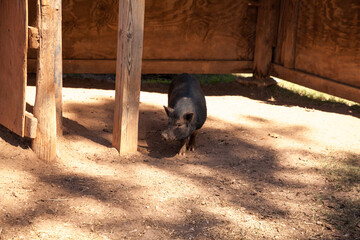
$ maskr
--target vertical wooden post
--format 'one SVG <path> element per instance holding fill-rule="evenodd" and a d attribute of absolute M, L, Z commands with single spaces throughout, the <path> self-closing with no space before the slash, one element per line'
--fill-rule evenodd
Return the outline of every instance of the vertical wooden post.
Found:
<path fill-rule="evenodd" d="M 272 61 L 273 48 L 276 44 L 277 29 L 279 12 L 279 0 L 261 0 L 259 5 L 257 21 L 256 32 L 255 48 L 254 57 L 254 67 L 253 72 L 255 80 L 267 81 L 269 78 L 270 69 Z"/>
<path fill-rule="evenodd" d="M 141 73 L 143 42 L 144 19 L 145 7 L 145 0 L 119 0 L 119 13 L 118 42 L 117 55 L 115 95 L 114 125 L 113 132 L 113 145 L 121 154 L 133 152 L 137 152 L 138 132 L 139 103 L 141 80 Z"/>
<path fill-rule="evenodd" d="M 281 3 L 280 14 L 279 29 L 277 45 L 275 52 L 275 59 L 276 63 L 283 65 L 284 67 L 291 68 L 295 68 L 295 60 L 296 38 L 297 28 L 300 0 L 282 0 Z"/>
<path fill-rule="evenodd" d="M 37 17 L 38 15 L 38 26 L 40 38 L 40 47 L 38 51 L 37 64 L 36 95 L 34 109 L 34 115 L 38 121 L 36 136 L 32 143 L 32 148 L 39 158 L 48 161 L 54 160 L 56 156 L 56 118 L 55 95 L 54 73 L 55 57 L 55 47 L 56 25 L 55 2 L 52 0 L 38 0 Z"/>
<path fill-rule="evenodd" d="M 54 64 L 55 64 L 54 68 L 55 86 L 55 91 L 56 111 L 56 120 L 57 134 L 58 136 L 62 136 L 63 131 L 62 130 L 62 91 L 63 81 L 62 58 L 62 0 L 55 0 L 56 18 L 57 23 L 55 27 L 56 35 L 55 58 Z"/>
<path fill-rule="evenodd" d="M 24 124 L 26 120 L 25 116 L 26 100 L 27 64 L 28 40 L 28 1 L 26 0 L 17 1 L 9 0 L 0 0 L 0 123 L 20 136 L 24 136 Z"/>

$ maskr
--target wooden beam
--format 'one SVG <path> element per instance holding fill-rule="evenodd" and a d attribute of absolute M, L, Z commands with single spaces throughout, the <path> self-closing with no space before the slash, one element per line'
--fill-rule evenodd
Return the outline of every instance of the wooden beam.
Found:
<path fill-rule="evenodd" d="M 37 80 L 36 78 L 36 95 L 34 109 L 34 115 L 38 121 L 36 136 L 32 143 L 32 147 L 34 151 L 40 159 L 48 161 L 54 160 L 56 156 L 56 118 L 55 95 L 54 73 L 55 51 L 55 41 L 56 25 L 55 2 L 48 0 L 38 0 L 38 26 L 40 37 L 40 47 L 38 51 Z"/>
<path fill-rule="evenodd" d="M 299 9 L 299 0 L 281 0 L 280 16 L 278 36 L 278 42 L 277 46 L 275 50 L 275 62 L 289 68 L 294 68 L 295 64 L 295 60 L 296 40 L 298 19 Z"/>
<path fill-rule="evenodd" d="M 61 137 L 63 133 L 62 124 L 63 111 L 62 110 L 62 88 L 63 84 L 62 55 L 62 0 L 55 0 L 56 19 L 57 23 L 55 27 L 56 35 L 55 53 L 54 70 L 55 91 L 56 111 L 56 121 L 57 135 Z"/>
<path fill-rule="evenodd" d="M 276 77 L 298 84 L 312 89 L 333 95 L 346 99 L 360 103 L 360 88 L 340 83 L 333 80 L 324 78 L 307 73 L 291 69 L 286 68 L 277 64 L 273 64 L 272 67 L 271 74 Z"/>
<path fill-rule="evenodd" d="M 273 49 L 276 43 L 277 29 L 279 14 L 279 0 L 261 0 L 259 5 L 257 21 L 256 30 L 255 50 L 254 55 L 254 66 L 253 70 L 254 78 L 258 80 L 267 80 L 269 77 L 270 69 L 272 61 Z"/>
<path fill-rule="evenodd" d="M 252 72 L 253 65 L 253 61 L 229 60 L 162 60 L 142 59 L 142 74 L 178 74 L 186 72 L 193 74 L 223 74 Z M 63 59 L 63 69 L 64 73 L 83 73 L 106 74 L 112 74 L 116 72 L 116 60 L 110 60 L 106 59 L 100 60 L 95 59 L 91 60 L 69 60 Z M 36 59 L 29 59 L 28 70 L 30 72 L 36 72 Z"/>
<path fill-rule="evenodd" d="M 115 99 L 114 125 L 113 134 L 113 145 L 121 154 L 135 152 L 137 152 L 138 134 L 139 103 L 141 79 L 141 71 L 143 44 L 144 21 L 145 7 L 145 0 L 120 0 L 119 3 L 118 41 L 116 70 Z"/>
<path fill-rule="evenodd" d="M 151 74 L 180 74 L 185 72 L 193 74 L 223 74 L 238 73 L 251 72 L 251 70 L 254 62 L 250 61 L 222 60 L 213 60 L 215 61 L 207 60 L 150 60 L 143 60 L 143 69 L 142 73 Z"/>

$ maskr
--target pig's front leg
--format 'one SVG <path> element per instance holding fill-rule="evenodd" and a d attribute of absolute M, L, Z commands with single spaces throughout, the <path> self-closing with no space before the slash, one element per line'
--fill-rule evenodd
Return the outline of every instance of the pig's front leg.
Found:
<path fill-rule="evenodd" d="M 182 156 L 186 155 L 187 146 L 188 138 L 184 139 L 180 141 L 181 142 L 181 146 L 178 154 Z"/>
<path fill-rule="evenodd" d="M 190 137 L 189 144 L 188 150 L 189 149 L 191 151 L 195 151 L 196 143 L 196 137 L 198 133 L 198 130 L 195 130 Z"/>

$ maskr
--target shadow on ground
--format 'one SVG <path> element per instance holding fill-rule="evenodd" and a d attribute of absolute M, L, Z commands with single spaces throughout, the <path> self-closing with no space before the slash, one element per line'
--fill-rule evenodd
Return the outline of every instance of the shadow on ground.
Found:
<path fill-rule="evenodd" d="M 211 116 L 199 135 L 197 151 L 184 157 L 177 156 L 178 145 L 161 142 L 160 133 L 167 125 L 162 106 L 153 106 L 141 103 L 139 130 L 139 155 L 120 157 L 110 149 L 113 115 L 113 101 L 109 99 L 93 103 L 65 103 L 67 111 L 72 115 L 64 118 L 64 137 L 61 148 L 64 152 L 55 164 L 47 164 L 30 157 L 25 161 L 21 158 L 9 161 L 0 157 L 2 169 L 11 169 L 13 173 L 29 175 L 25 188 L 15 178 L 13 183 L 0 188 L 4 196 L 0 213 L 2 235 L 8 238 L 24 235 L 30 238 L 42 236 L 56 238 L 68 231 L 71 236 L 81 238 L 142 239 L 325 239 L 358 238 L 359 203 L 352 196 L 342 199 L 343 189 L 336 189 L 336 184 L 345 185 L 350 183 L 331 179 L 323 185 L 311 180 L 307 176 L 322 178 L 319 168 L 310 164 L 293 166 L 284 164 L 283 151 L 291 152 L 295 158 L 310 158 L 309 162 L 329 157 L 325 154 L 312 153 L 310 149 L 278 149 L 271 145 L 272 137 L 267 136 L 264 144 L 258 142 L 257 129 L 246 125 L 228 123 L 222 128 L 218 127 L 219 119 Z M 226 86 L 228 95 L 241 93 L 252 99 L 266 101 L 266 91 L 257 96 L 258 89 L 244 88 L 235 84 Z M 21 146 L 24 156 L 28 155 L 27 144 L 4 128 L 0 126 L 0 137 L 12 146 L 15 151 L 19 151 L 16 147 Z M 302 133 L 309 130 L 304 126 L 294 125 L 282 133 L 285 139 L 305 144 L 310 140 L 303 137 Z M 250 116 L 247 120 L 261 124 L 266 134 L 277 123 L 269 120 Z M 222 85 L 205 86 L 205 92 L 211 95 L 222 95 Z M 359 176 L 355 171 L 355 177 L 352 186 L 359 185 Z M 91 152 L 90 142 L 99 147 L 96 153 Z M 161 92 L 143 85 L 144 91 Z M 358 166 L 357 155 L 351 166 Z M 57 231 L 52 226 L 64 226 Z M 287 176 L 299 176 L 296 180 Z"/>

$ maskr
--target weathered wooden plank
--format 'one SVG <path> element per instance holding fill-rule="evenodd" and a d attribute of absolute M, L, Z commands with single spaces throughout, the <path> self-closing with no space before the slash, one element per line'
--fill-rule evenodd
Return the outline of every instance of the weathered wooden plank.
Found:
<path fill-rule="evenodd" d="M 0 124 L 6 127 L 20 136 L 24 136 L 25 108 L 25 96 L 27 69 L 27 55 L 28 33 L 27 28 L 28 24 L 27 19 L 27 0 L 14 1 L 12 0 L 0 0 Z"/>
<path fill-rule="evenodd" d="M 36 95 L 34 109 L 34 115 L 38 121 L 36 137 L 32 142 L 32 148 L 39 158 L 48 161 L 54 160 L 56 156 L 56 117 L 55 94 L 54 73 L 55 57 L 56 29 L 57 20 L 56 17 L 55 1 L 39 0 L 38 5 L 38 26 L 40 37 L 40 47 L 38 51 L 38 58 L 36 86 Z"/>
<path fill-rule="evenodd" d="M 205 60 L 201 61 L 185 60 L 142 60 L 142 74 L 176 74 L 183 73 L 186 69 L 186 72 L 195 74 L 222 74 L 237 73 L 252 72 L 253 62 L 251 61 L 211 61 Z M 116 60 L 63 60 L 63 71 L 66 73 L 85 73 L 108 74 L 114 73 L 116 68 Z M 28 65 L 28 72 L 36 72 L 36 61 L 29 58 Z"/>
<path fill-rule="evenodd" d="M 121 154 L 135 152 L 137 151 L 138 133 L 139 105 L 141 78 L 141 69 L 143 45 L 144 18 L 145 12 L 145 0 L 120 0 L 119 5 L 119 16 L 117 68 L 115 90 L 115 109 L 114 114 L 113 145 Z"/>
<path fill-rule="evenodd" d="M 307 87 L 326 93 L 347 99 L 353 101 L 360 103 L 360 88 L 354 87 L 338 82 L 328 79 L 313 75 L 312 74 L 286 68 L 276 64 L 273 64 L 271 73 L 272 75 L 291 82 Z"/>
<path fill-rule="evenodd" d="M 117 54 L 116 50 L 117 46 L 118 13 L 119 0 L 85 0 L 63 0 L 63 55 L 65 59 L 116 59 Z"/>
<path fill-rule="evenodd" d="M 63 115 L 62 106 L 62 98 L 63 72 L 62 67 L 63 69 L 62 58 L 62 0 L 55 0 L 56 19 L 57 23 L 55 27 L 56 35 L 55 53 L 54 70 L 55 91 L 56 111 L 56 121 L 57 135 L 61 137 L 63 132 L 62 129 L 62 119 Z"/>
<path fill-rule="evenodd" d="M 305 0 L 300 2 L 298 28 L 296 43 L 296 57 L 295 68 L 307 72 L 354 86 L 360 87 L 360 5 L 360 0 L 331 0 L 325 1 Z"/>
<path fill-rule="evenodd" d="M 253 60 L 254 50 L 256 15 L 256 7 L 248 7 L 248 0 L 215 1 L 209 0 L 200 1 L 190 0 L 146 0 L 143 59 L 148 60 L 230 60 L 236 61 L 241 60 L 249 61 Z M 118 0 L 104 0 L 100 1 L 92 0 L 87 1 L 81 0 L 63 0 L 63 55 L 65 60 L 116 60 Z M 99 72 L 102 68 L 95 65 L 85 72 Z"/>
<path fill-rule="evenodd" d="M 63 69 L 63 73 L 84 73 L 105 74 L 114 74 L 116 71 L 116 60 L 105 60 L 107 59 L 99 60 L 69 60 L 63 59 L 62 61 Z M 31 72 L 36 72 L 36 60 L 32 59 L 28 59 L 28 71 Z"/>
<path fill-rule="evenodd" d="M 259 5 L 257 21 L 256 30 L 255 50 L 254 57 L 254 78 L 258 80 L 265 80 L 269 78 L 270 67 L 272 62 L 273 48 L 276 45 L 277 27 L 279 16 L 279 0 L 262 0 Z"/>
<path fill-rule="evenodd" d="M 165 59 L 188 60 L 253 60 L 254 50 L 256 18 L 257 8 L 248 6 L 249 0 L 232 0 L 222 1 L 204 0 L 200 1 L 196 0 L 151 0 L 146 2 L 146 11 L 144 41 L 144 59 Z"/>
<path fill-rule="evenodd" d="M 297 27 L 299 7 L 299 0 L 281 0 L 280 16 L 278 36 L 277 46 L 275 52 L 275 62 L 289 68 L 294 68 L 295 64 L 296 35 L 297 31 Z"/>
<path fill-rule="evenodd" d="M 147 74 L 180 74 L 185 72 L 193 74 L 222 74 L 239 73 L 252 72 L 253 61 L 222 61 L 224 60 L 216 61 L 209 61 L 205 60 L 201 61 L 181 60 L 174 61 L 168 60 L 143 60 L 143 68 L 142 73 Z"/>

